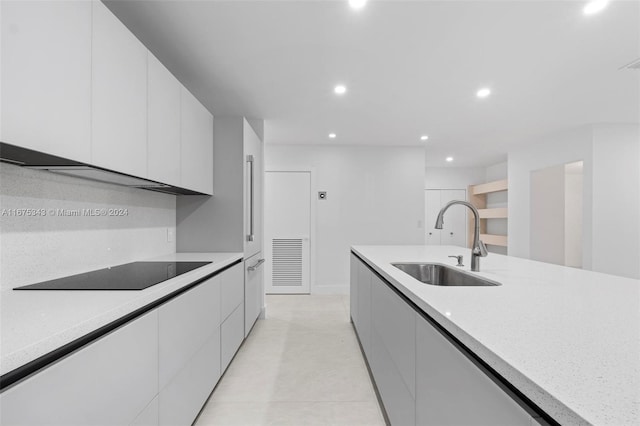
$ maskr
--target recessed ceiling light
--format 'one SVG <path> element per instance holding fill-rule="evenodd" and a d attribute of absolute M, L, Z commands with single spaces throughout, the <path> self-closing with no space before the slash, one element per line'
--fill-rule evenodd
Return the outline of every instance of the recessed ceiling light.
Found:
<path fill-rule="evenodd" d="M 478 90 L 476 94 L 478 98 L 484 98 L 488 97 L 491 93 L 491 90 L 488 88 L 482 88 Z"/>
<path fill-rule="evenodd" d="M 452 162 L 454 160 L 453 157 L 449 156 L 450 157 L 446 157 L 446 161 L 448 162 Z"/>
<path fill-rule="evenodd" d="M 330 133 L 328 136 L 329 138 L 334 139 L 335 139 L 337 135 L 334 133 Z"/>
<path fill-rule="evenodd" d="M 336 87 L 335 85 L 334 92 L 337 94 L 341 95 L 345 93 L 346 93 L 346 86 L 342 85 L 337 85 Z"/>
<path fill-rule="evenodd" d="M 351 8 L 356 10 L 361 9 L 366 5 L 367 1 L 368 0 L 349 0 L 348 2 Z"/>
<path fill-rule="evenodd" d="M 420 138 L 420 140 L 424 141 L 428 140 L 429 137 L 426 135 L 422 135 Z"/>
<path fill-rule="evenodd" d="M 600 12 L 606 8 L 609 2 L 609 0 L 592 0 L 585 5 L 583 9 L 583 13 L 586 15 L 592 15 Z"/>

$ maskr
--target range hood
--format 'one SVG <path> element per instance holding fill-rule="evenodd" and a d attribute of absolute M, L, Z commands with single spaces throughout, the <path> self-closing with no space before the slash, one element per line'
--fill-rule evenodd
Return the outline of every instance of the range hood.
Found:
<path fill-rule="evenodd" d="M 47 171 L 107 183 L 178 195 L 207 195 L 198 192 L 137 177 L 103 168 L 24 148 L 6 143 L 0 141 L 0 161 L 27 168 Z"/>

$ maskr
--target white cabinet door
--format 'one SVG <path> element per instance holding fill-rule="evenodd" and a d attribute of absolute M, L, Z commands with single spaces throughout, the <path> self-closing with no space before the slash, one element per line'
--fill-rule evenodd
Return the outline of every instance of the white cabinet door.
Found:
<path fill-rule="evenodd" d="M 358 298 L 358 271 L 360 260 L 352 253 L 350 256 L 350 315 L 351 319 L 354 324 L 357 322 L 358 314 L 357 316 Z"/>
<path fill-rule="evenodd" d="M 220 319 L 222 323 L 236 308 L 236 307 L 244 302 L 244 273 L 243 264 L 241 263 L 226 270 L 219 275 L 221 282 L 221 312 Z"/>
<path fill-rule="evenodd" d="M 244 262 L 245 272 L 245 299 L 244 303 L 245 307 L 245 337 L 248 335 L 259 316 L 262 310 L 264 297 L 263 275 L 264 269 L 263 267 L 264 261 L 260 252 L 255 255 Z"/>
<path fill-rule="evenodd" d="M 233 357 L 242 343 L 244 336 L 244 308 L 243 304 L 239 304 L 236 308 L 222 324 L 221 326 L 220 349 L 221 356 L 220 361 L 221 366 L 219 371 L 224 372 L 230 363 Z"/>
<path fill-rule="evenodd" d="M 181 118 L 180 113 L 181 84 L 152 53 L 148 51 L 148 100 L 147 115 L 148 137 L 148 178 L 160 182 L 180 186 L 180 122 Z"/>
<path fill-rule="evenodd" d="M 416 425 L 507 425 L 511 426 L 532 424 L 532 417 L 431 325 L 424 318 L 417 318 L 416 327 Z"/>
<path fill-rule="evenodd" d="M 220 321 L 220 276 L 215 276 L 159 307 L 159 388 L 163 389 L 186 364 L 211 336 L 219 330 Z"/>
<path fill-rule="evenodd" d="M 425 245 L 440 245 L 440 238 L 442 231 L 438 229 L 435 229 L 435 225 L 438 213 L 441 207 L 440 198 L 440 190 L 425 190 L 425 229 L 426 233 L 425 240 Z"/>
<path fill-rule="evenodd" d="M 200 411 L 213 390 L 220 376 L 220 332 L 217 328 L 215 332 L 204 344 L 183 368 L 159 394 L 159 424 L 164 426 L 191 425 Z"/>
<path fill-rule="evenodd" d="M 356 329 L 362 346 L 366 356 L 369 358 L 371 353 L 371 330 L 372 326 L 371 283 L 373 274 L 364 263 L 360 261 L 358 265 L 358 291 L 357 289 L 358 299 Z"/>
<path fill-rule="evenodd" d="M 243 132 L 245 159 L 245 183 L 244 187 L 245 201 L 245 234 L 254 236 L 251 242 L 245 237 L 244 253 L 247 258 L 262 250 L 263 232 L 263 226 L 262 211 L 263 201 L 262 197 L 263 191 L 263 160 L 262 143 L 257 135 L 246 119 L 243 119 Z M 247 161 L 247 156 L 251 157 L 252 161 Z"/>
<path fill-rule="evenodd" d="M 181 187 L 211 195 L 213 191 L 213 117 L 208 111 L 186 88 L 182 87 L 181 94 L 181 154 L 180 158 L 181 182 Z"/>
<path fill-rule="evenodd" d="M 2 82 L 0 141 L 80 161 L 90 161 L 91 126 L 91 3 L 79 1 L 2 1 L 1 34 L 2 42 L 1 57 L 1 76 Z"/>
<path fill-rule="evenodd" d="M 98 166 L 140 177 L 147 177 L 147 49 L 107 8 L 101 1 L 93 1 L 92 95 L 92 163 Z"/>
<path fill-rule="evenodd" d="M 454 205 L 448 209 L 445 214 L 443 227 L 440 240 L 442 245 L 452 245 L 461 247 L 466 247 L 467 231 L 467 216 L 468 208 L 460 205 Z M 466 190 L 441 190 L 441 207 L 450 201 L 455 200 L 466 200 Z"/>
<path fill-rule="evenodd" d="M 432 190 L 425 190 L 425 228 L 426 232 L 425 241 L 425 245 L 453 245 L 462 247 L 466 247 L 467 231 L 467 224 L 466 220 L 467 208 L 463 206 L 456 205 L 449 208 L 444 216 L 444 224 L 442 230 L 435 229 L 435 225 L 438 214 L 441 208 L 445 206 L 450 200 L 466 200 L 466 190 L 443 190 L 436 189 Z"/>
<path fill-rule="evenodd" d="M 49 425 L 53 424 L 86 426 L 95 425 L 128 425 L 151 403 L 158 392 L 158 312 L 154 310 L 87 346 L 0 394 L 0 408 L 2 425 Z"/>

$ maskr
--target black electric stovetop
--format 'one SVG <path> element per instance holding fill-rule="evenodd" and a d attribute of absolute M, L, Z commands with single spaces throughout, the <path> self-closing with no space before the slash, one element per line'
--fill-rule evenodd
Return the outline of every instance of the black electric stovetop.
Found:
<path fill-rule="evenodd" d="M 212 262 L 134 262 L 112 267 L 24 286 L 13 289 L 15 290 L 141 290 L 211 263 Z"/>

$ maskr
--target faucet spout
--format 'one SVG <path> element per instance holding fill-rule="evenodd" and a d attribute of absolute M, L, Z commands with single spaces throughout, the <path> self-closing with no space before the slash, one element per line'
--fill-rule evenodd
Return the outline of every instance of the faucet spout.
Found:
<path fill-rule="evenodd" d="M 436 229 L 442 229 L 444 222 L 444 214 L 452 205 L 459 204 L 468 207 L 472 212 L 474 216 L 474 238 L 472 246 L 471 267 L 471 271 L 479 271 L 479 258 L 488 256 L 488 252 L 484 243 L 480 239 L 480 219 L 478 210 L 474 205 L 468 202 L 459 200 L 452 200 L 445 205 L 439 212 L 437 218 L 435 226 Z"/>

